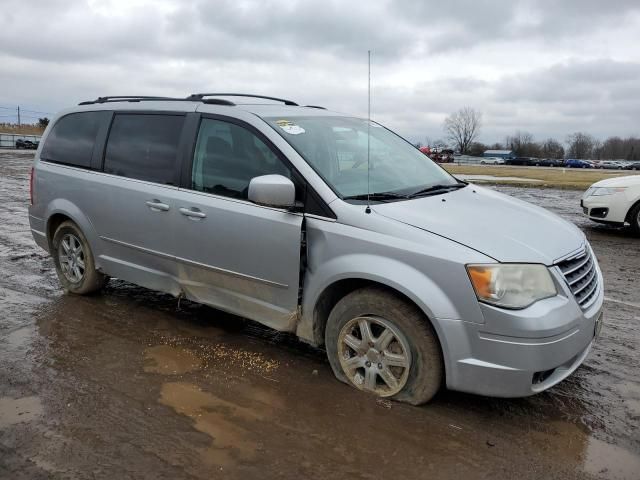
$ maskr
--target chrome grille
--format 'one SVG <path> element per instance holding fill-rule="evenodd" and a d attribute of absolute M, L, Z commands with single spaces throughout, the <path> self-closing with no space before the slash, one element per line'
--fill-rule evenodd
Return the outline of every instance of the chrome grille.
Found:
<path fill-rule="evenodd" d="M 579 254 L 558 263 L 557 265 L 560 269 L 569 287 L 580 306 L 584 309 L 588 308 L 595 299 L 597 293 L 598 281 L 597 270 L 593 254 L 589 247 L 586 247 L 584 251 Z"/>

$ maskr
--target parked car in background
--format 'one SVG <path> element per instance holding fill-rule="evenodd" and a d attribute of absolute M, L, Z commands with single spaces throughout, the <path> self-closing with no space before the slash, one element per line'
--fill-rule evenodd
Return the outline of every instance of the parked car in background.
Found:
<path fill-rule="evenodd" d="M 517 158 L 512 158 L 506 159 L 505 164 L 508 165 L 518 165 L 529 166 L 533 165 L 531 158 L 527 157 L 515 157 Z"/>
<path fill-rule="evenodd" d="M 534 164 L 536 166 L 545 166 L 554 167 L 563 166 L 564 164 L 564 160 L 560 159 L 545 158 L 543 159 L 537 159 Z"/>
<path fill-rule="evenodd" d="M 640 174 L 622 177 L 610 178 L 595 183 L 582 195 L 581 204 L 584 214 L 594 221 L 621 226 L 629 224 L 636 234 L 640 234 Z"/>
<path fill-rule="evenodd" d="M 490 189 L 460 181 L 429 160 L 412 145 L 375 122 L 271 97 L 272 104 L 234 104 L 227 95 L 195 94 L 185 99 L 103 97 L 58 113 L 47 128 L 31 171 L 30 228 L 36 243 L 51 254 L 60 283 L 68 293 L 84 295 L 99 291 L 111 277 L 203 303 L 293 334 L 314 346 L 324 345 L 332 370 L 340 381 L 371 394 L 419 405 L 430 400 L 443 385 L 454 390 L 501 397 L 529 396 L 544 391 L 566 378 L 584 361 L 599 330 L 604 297 L 603 278 L 595 255 L 581 229 L 547 210 Z"/>
<path fill-rule="evenodd" d="M 503 165 L 505 164 L 505 160 L 501 158 L 495 157 L 486 157 L 488 158 L 483 158 L 480 162 L 480 164 L 485 165 Z"/>
<path fill-rule="evenodd" d="M 627 164 L 625 167 L 625 169 L 632 170 L 640 170 L 640 162 L 636 161 L 637 162 L 627 162 Z"/>
<path fill-rule="evenodd" d="M 587 161 L 588 160 L 576 159 L 567 159 L 564 165 L 569 168 L 594 168 L 593 164 Z"/>
<path fill-rule="evenodd" d="M 426 155 L 432 160 L 438 163 L 453 163 L 454 157 L 453 150 L 447 149 L 431 148 L 428 146 L 419 147 L 419 151 Z"/>
<path fill-rule="evenodd" d="M 598 161 L 597 168 L 608 169 L 618 169 L 616 170 L 624 169 L 626 166 L 626 162 L 624 162 L 616 160 L 603 160 L 599 162 Z"/>
<path fill-rule="evenodd" d="M 17 139 L 15 143 L 15 148 L 18 149 L 37 149 L 39 143 L 40 142 L 36 141 L 21 139 Z"/>

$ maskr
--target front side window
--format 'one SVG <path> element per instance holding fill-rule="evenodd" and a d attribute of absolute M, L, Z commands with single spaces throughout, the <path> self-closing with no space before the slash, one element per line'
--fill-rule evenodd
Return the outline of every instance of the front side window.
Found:
<path fill-rule="evenodd" d="M 185 117 L 180 115 L 156 114 L 116 114 L 112 123 L 105 154 L 104 165 L 104 172 L 116 175 L 158 183 L 172 185 L 176 183 L 176 166 L 178 145 Z"/>
<path fill-rule="evenodd" d="M 367 120 L 347 117 L 331 116 L 315 116 L 311 117 L 274 117 L 265 119 L 316 171 L 327 182 L 331 188 L 343 198 L 365 196 L 368 191 L 373 194 L 391 193 L 406 196 L 411 195 L 437 185 L 452 186 L 458 185 L 458 181 L 433 162 L 413 146 L 393 133 L 377 124 L 371 123 L 368 129 Z"/>
<path fill-rule="evenodd" d="M 41 159 L 49 161 L 85 168 L 90 168 L 92 156 L 97 135 L 100 128 L 109 116 L 109 112 L 80 112 L 67 115 L 57 121 L 47 138 L 41 154 Z"/>
<path fill-rule="evenodd" d="M 205 118 L 201 123 L 194 156 L 191 189 L 234 198 L 247 199 L 249 182 L 255 177 L 270 174 L 279 174 L 291 178 L 291 171 L 264 142 L 256 135 L 244 127 L 228 122 Z"/>

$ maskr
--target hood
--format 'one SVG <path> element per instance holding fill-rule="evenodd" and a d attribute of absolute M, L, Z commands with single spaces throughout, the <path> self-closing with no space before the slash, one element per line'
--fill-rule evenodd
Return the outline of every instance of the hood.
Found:
<path fill-rule="evenodd" d="M 635 186 L 640 185 L 640 175 L 629 175 L 631 176 L 626 176 L 610 178 L 599 181 L 590 186 L 592 187 L 622 187 Z"/>
<path fill-rule="evenodd" d="M 585 236 L 575 225 L 544 209 L 492 190 L 472 185 L 446 194 L 419 198 L 411 200 L 378 204 L 373 207 L 375 213 L 444 237 L 469 247 L 502 262 L 515 262 L 552 264 L 560 258 L 580 248 L 585 243 Z"/>

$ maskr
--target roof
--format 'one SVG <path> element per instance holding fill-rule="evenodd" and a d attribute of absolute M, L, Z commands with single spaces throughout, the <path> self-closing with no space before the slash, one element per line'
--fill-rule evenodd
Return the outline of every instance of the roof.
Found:
<path fill-rule="evenodd" d="M 259 95 L 231 93 L 201 93 L 182 98 L 153 96 L 109 96 L 99 97 L 95 100 L 85 101 L 78 105 L 82 108 L 76 110 L 141 110 L 194 111 L 220 113 L 221 110 L 228 109 L 242 110 L 261 117 L 344 116 L 347 115 L 328 111 L 323 107 L 311 105 L 301 106 L 290 100 Z M 239 103 L 234 100 L 238 98 L 245 99 L 245 103 Z"/>

